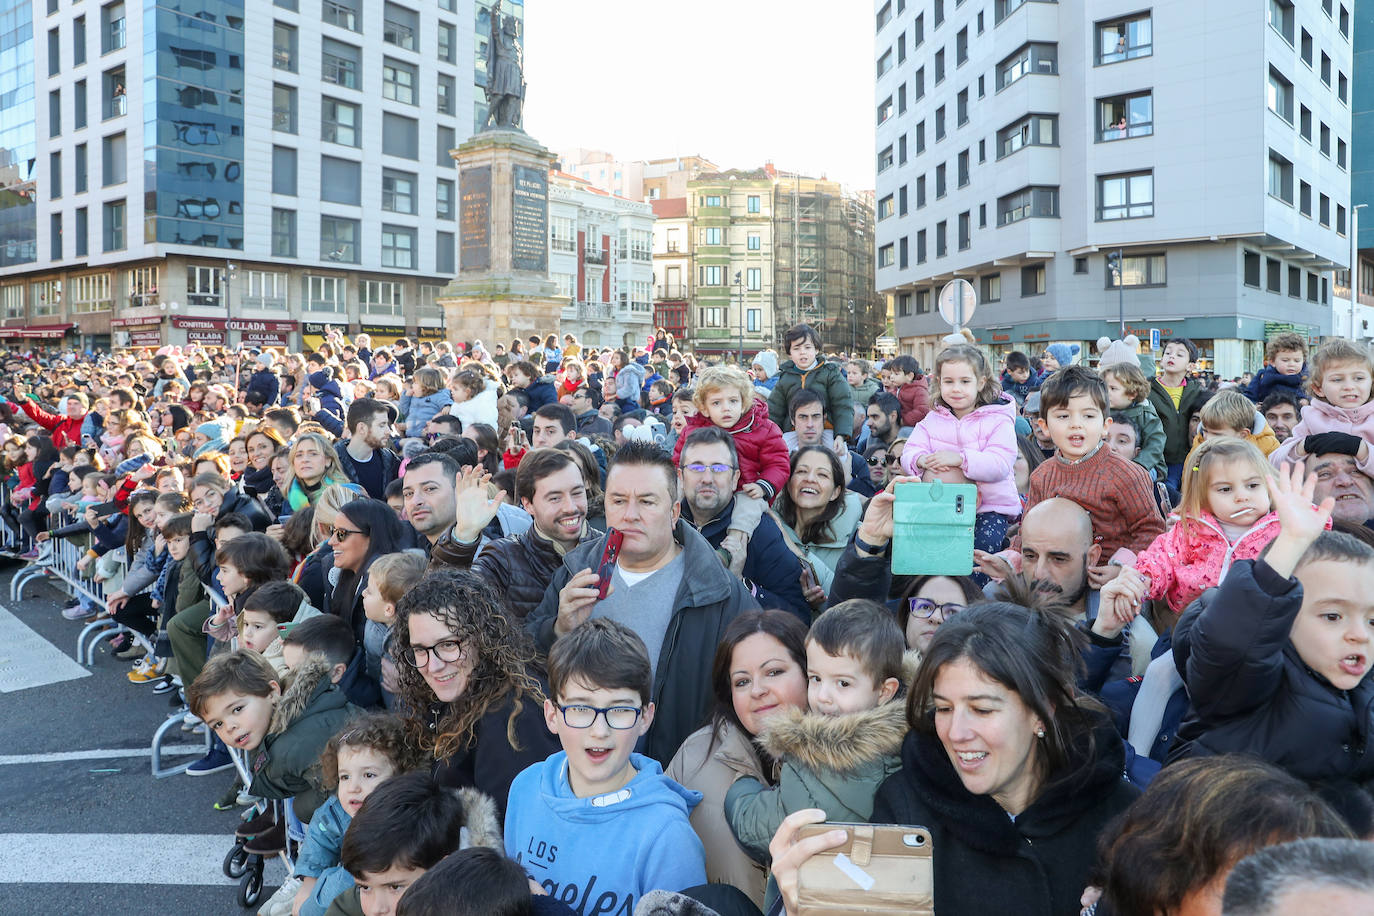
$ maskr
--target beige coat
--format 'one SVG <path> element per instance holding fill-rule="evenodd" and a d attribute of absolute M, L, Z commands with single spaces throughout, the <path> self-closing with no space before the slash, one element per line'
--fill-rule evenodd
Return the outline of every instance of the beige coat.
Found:
<path fill-rule="evenodd" d="M 701 792 L 705 798 L 691 811 L 690 820 L 705 849 L 707 879 L 713 883 L 726 883 L 737 887 L 762 908 L 767 877 L 766 868 L 752 861 L 736 841 L 726 820 L 723 805 L 727 791 L 738 778 L 747 776 L 766 781 L 759 755 L 748 735 L 733 724 L 723 723 L 715 745 L 711 747 L 712 727 L 708 725 L 691 734 L 682 745 L 666 769 L 666 775 L 685 787 Z"/>

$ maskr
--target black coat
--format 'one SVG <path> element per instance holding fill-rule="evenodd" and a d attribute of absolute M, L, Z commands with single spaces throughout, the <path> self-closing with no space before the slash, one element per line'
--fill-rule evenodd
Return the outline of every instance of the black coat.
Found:
<path fill-rule="evenodd" d="M 241 485 L 236 484 L 224 493 L 220 509 L 217 514 L 217 519 L 232 513 L 242 514 L 252 526 L 253 531 L 261 533 L 276 521 L 263 504 L 245 493 Z"/>
<path fill-rule="evenodd" d="M 771 517 L 764 515 L 749 540 L 742 575 L 745 581 L 753 586 L 753 594 L 762 607 L 788 610 L 809 627 L 813 614 L 812 609 L 806 600 L 800 583 L 801 567 L 797 557 L 788 546 L 783 534 Z M 733 497 L 728 506 L 715 518 L 700 527 L 693 525 L 691 510 L 686 500 L 682 501 L 681 519 L 694 526 L 713 548 L 719 548 L 728 532 L 735 503 Z"/>
<path fill-rule="evenodd" d="M 876 795 L 872 822 L 922 826 L 930 830 L 934 854 L 934 904 L 939 916 L 982 916 L 995 913 L 1022 916 L 1069 916 L 1080 911 L 1079 901 L 1096 858 L 1096 840 L 1105 826 L 1140 794 L 1123 776 L 1124 755 L 1121 740 L 1105 717 L 1093 731 L 1097 750 L 1089 756 L 1086 738 L 1076 746 L 1066 775 L 1043 790 L 1037 799 L 1013 821 L 991 796 L 976 796 L 967 792 L 936 735 L 909 731 L 902 748 L 902 769 L 884 782 Z"/>
<path fill-rule="evenodd" d="M 472 787 L 491 797 L 504 817 L 510 786 L 514 778 L 528 766 L 541 762 L 561 748 L 557 739 L 547 728 L 541 706 L 531 701 L 525 701 L 515 721 L 515 734 L 520 749 L 512 749 L 507 730 L 514 702 L 513 698 L 509 698 L 476 722 L 473 739 L 462 749 L 446 758 L 435 760 L 432 774 L 440 785 L 456 788 Z M 430 709 L 431 729 L 435 726 L 445 707 L 437 704 Z"/>
<path fill-rule="evenodd" d="M 1210 589 L 1184 611 L 1173 633 L 1174 658 L 1192 701 L 1189 712 L 1180 729 L 1176 757 L 1237 753 L 1253 754 L 1309 782 L 1339 779 L 1366 782 L 1374 778 L 1374 678 L 1367 675 L 1353 691 L 1339 691 L 1305 665 L 1288 637 L 1303 600 L 1302 586 L 1295 578 L 1282 579 L 1264 561 L 1235 562 L 1218 589 Z"/>
<path fill-rule="evenodd" d="M 466 545 L 446 537 L 430 551 L 432 563 L 472 570 L 495 588 L 502 596 L 510 615 L 521 622 L 543 601 L 546 590 L 563 560 L 563 555 L 557 552 L 552 541 L 537 534 L 532 526 L 519 534 Z M 599 532 L 588 528 L 582 539 L 599 537 Z"/>

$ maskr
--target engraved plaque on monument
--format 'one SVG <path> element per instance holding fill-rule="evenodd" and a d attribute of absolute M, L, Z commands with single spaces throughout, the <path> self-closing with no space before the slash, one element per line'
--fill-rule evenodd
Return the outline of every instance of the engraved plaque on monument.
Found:
<path fill-rule="evenodd" d="M 488 165 L 462 169 L 459 176 L 460 194 L 460 272 L 468 272 L 488 269 L 490 265 L 490 220 L 492 168 Z"/>
<path fill-rule="evenodd" d="M 547 170 L 514 164 L 512 171 L 512 268 L 522 270 L 545 271 L 547 267 L 547 227 L 548 193 Z"/>

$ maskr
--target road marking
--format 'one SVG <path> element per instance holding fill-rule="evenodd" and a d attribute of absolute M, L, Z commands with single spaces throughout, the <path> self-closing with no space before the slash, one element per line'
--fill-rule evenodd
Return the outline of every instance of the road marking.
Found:
<path fill-rule="evenodd" d="M 221 863 L 233 844 L 232 834 L 228 829 L 222 834 L 48 834 L 34 833 L 0 834 L 0 847 L 6 851 L 0 858 L 0 883 L 183 885 L 213 886 L 238 884 L 224 876 Z M 266 866 L 264 884 L 269 888 L 280 884 L 286 873 L 279 856 Z"/>
<path fill-rule="evenodd" d="M 5 608 L 0 605 L 0 692 L 7 693 L 89 676 L 90 672 L 22 622 Z"/>
<path fill-rule="evenodd" d="M 106 760 L 130 757 L 150 757 L 152 752 L 147 746 L 142 748 L 104 749 L 0 756 L 0 765 L 14 765 L 52 763 L 81 760 Z M 167 757 L 192 754 L 201 755 L 205 754 L 205 744 L 190 744 L 166 745 L 162 748 L 162 754 Z"/>

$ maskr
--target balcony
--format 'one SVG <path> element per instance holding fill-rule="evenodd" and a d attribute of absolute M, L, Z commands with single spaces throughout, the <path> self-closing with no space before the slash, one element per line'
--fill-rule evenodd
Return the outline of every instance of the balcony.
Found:
<path fill-rule="evenodd" d="M 607 264 L 607 252 L 603 250 L 593 249 L 585 249 L 583 255 L 584 259 L 586 263 L 602 265 Z"/>
<path fill-rule="evenodd" d="M 577 302 L 577 318 L 587 320 L 613 320 L 615 316 L 615 307 L 612 303 L 592 302 Z"/>
<path fill-rule="evenodd" d="M 116 87 L 116 94 L 107 100 L 104 118 L 108 119 L 125 115 L 127 110 L 127 97 L 124 93 L 122 83 Z"/>
<path fill-rule="evenodd" d="M 667 300 L 687 300 L 690 296 L 690 290 L 688 286 L 684 284 L 676 284 L 666 285 L 660 285 L 655 287 L 655 299 L 660 301 Z"/>

